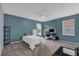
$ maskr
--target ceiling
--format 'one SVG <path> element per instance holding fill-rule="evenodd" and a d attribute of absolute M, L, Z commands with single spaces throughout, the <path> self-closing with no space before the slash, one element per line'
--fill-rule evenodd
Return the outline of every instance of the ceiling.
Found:
<path fill-rule="evenodd" d="M 2 3 L 2 5 L 4 13 L 13 15 L 22 17 L 27 18 L 34 20 L 43 22 L 55 19 L 67 16 L 77 14 L 79 13 L 79 4 L 75 3 L 77 4 L 71 3 L 72 4 L 64 3 Z M 42 17 L 43 16 L 45 17 Z"/>

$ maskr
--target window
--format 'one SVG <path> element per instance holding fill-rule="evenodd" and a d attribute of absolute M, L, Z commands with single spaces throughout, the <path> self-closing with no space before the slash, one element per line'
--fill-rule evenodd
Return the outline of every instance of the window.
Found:
<path fill-rule="evenodd" d="M 62 35 L 66 35 L 73 36 L 75 35 L 75 20 L 73 19 L 68 20 L 62 21 Z"/>
<path fill-rule="evenodd" d="M 42 35 L 41 30 L 41 25 L 42 24 L 38 23 L 36 24 L 37 34 L 38 35 Z"/>

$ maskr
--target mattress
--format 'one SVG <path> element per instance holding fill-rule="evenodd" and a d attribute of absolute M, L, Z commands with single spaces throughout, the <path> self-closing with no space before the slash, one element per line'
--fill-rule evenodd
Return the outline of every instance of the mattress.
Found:
<path fill-rule="evenodd" d="M 28 45 L 29 43 L 29 48 L 33 50 L 35 47 L 37 45 L 41 43 L 43 39 L 43 37 L 36 36 L 32 35 L 28 36 L 23 36 L 23 41 L 27 43 Z"/>

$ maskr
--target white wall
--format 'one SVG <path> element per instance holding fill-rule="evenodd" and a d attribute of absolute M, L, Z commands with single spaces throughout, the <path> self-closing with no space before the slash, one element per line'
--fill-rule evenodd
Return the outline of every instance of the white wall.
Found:
<path fill-rule="evenodd" d="M 0 3 L 0 56 L 2 51 L 3 45 L 3 31 L 4 21 L 4 17 L 1 5 Z"/>

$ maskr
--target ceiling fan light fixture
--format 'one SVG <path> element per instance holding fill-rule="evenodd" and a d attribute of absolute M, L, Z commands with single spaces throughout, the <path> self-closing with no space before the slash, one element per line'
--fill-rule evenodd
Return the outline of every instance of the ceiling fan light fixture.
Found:
<path fill-rule="evenodd" d="M 41 19 L 45 19 L 46 17 L 45 16 L 41 16 Z"/>

